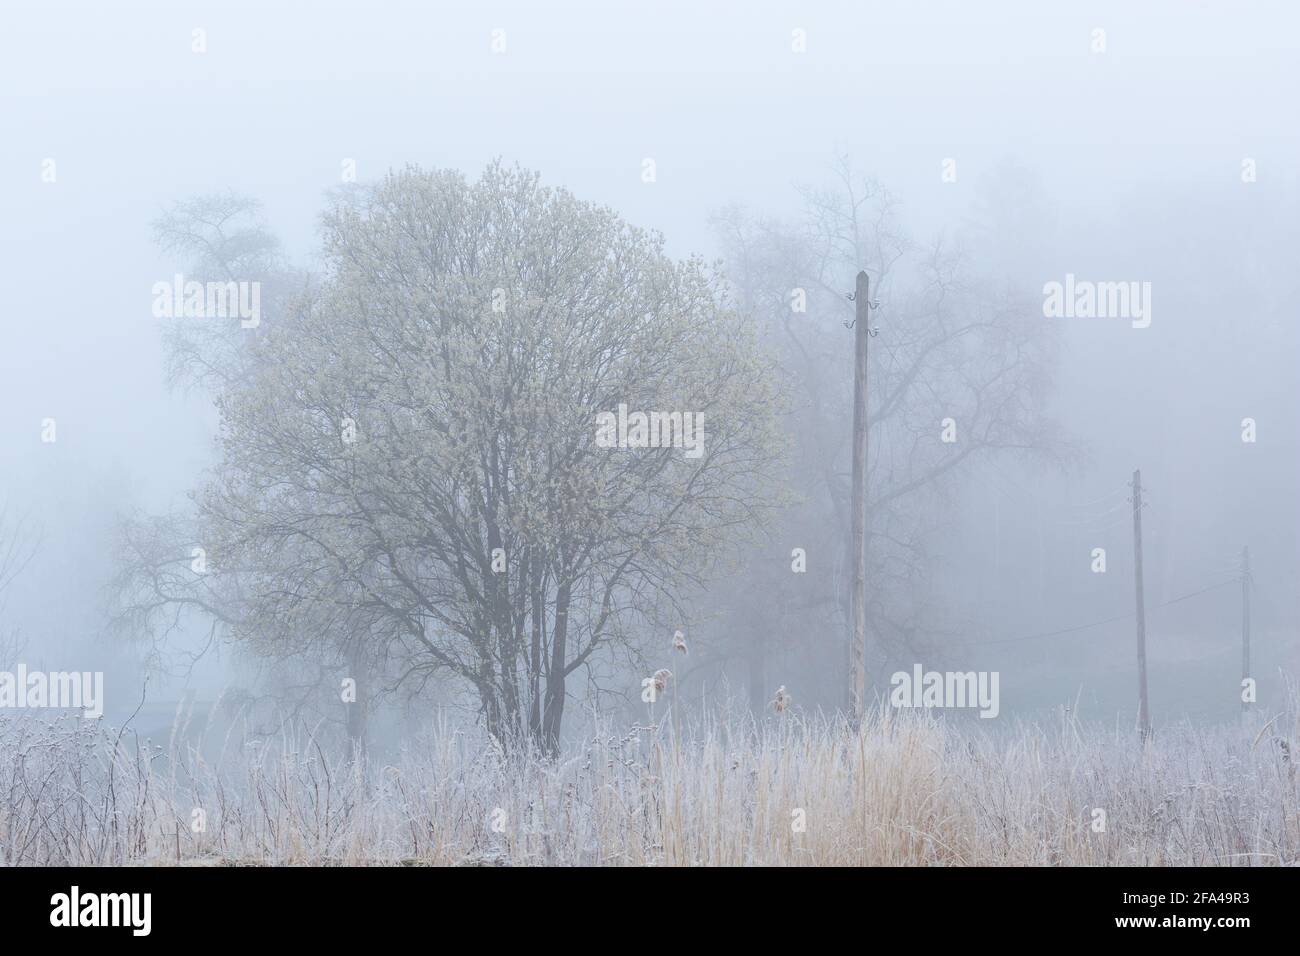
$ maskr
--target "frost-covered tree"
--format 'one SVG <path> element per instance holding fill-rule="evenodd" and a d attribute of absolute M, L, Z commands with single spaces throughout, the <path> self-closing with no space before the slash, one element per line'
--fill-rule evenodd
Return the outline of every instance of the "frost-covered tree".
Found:
<path fill-rule="evenodd" d="M 368 655 L 400 685 L 450 675 L 474 690 L 488 729 L 502 740 L 528 737 L 554 749 L 573 680 L 609 649 L 632 643 L 640 626 L 669 617 L 724 553 L 730 533 L 753 527 L 770 505 L 753 497 L 779 458 L 777 388 L 747 323 L 726 307 L 721 278 L 699 260 L 672 261 L 658 235 L 631 227 L 610 210 L 540 185 L 537 175 L 493 165 L 473 184 L 456 173 L 408 168 L 336 202 L 324 218 L 326 270 L 310 293 L 248 343 L 242 374 L 225 378 L 219 390 L 220 462 L 198 495 L 198 536 L 208 548 L 208 592 L 239 611 L 226 621 L 233 638 L 298 653 L 305 641 L 365 640 Z M 620 410 L 691 414 L 704 433 L 699 453 L 680 447 L 607 447 L 597 440 L 597 422 Z"/>

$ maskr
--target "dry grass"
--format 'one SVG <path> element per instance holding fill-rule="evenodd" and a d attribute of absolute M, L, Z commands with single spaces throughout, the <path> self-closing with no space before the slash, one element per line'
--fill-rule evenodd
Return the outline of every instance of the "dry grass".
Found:
<path fill-rule="evenodd" d="M 1235 729 L 1169 729 L 1145 749 L 1126 734 L 1098 732 L 1067 721 L 1049 730 L 1032 726 L 986 735 L 975 721 L 958 727 L 909 714 L 881 713 L 856 732 L 843 725 L 785 715 L 760 724 L 707 725 L 675 747 L 669 724 L 635 728 L 623 736 L 601 731 L 557 760 L 504 753 L 470 736 L 442 728 L 390 765 L 364 767 L 329 758 L 305 729 L 266 745 L 225 741 L 209 763 L 191 746 L 152 747 L 128 734 L 110 734 L 79 719 L 0 718 L 0 852 L 7 864 L 127 864 L 132 863 L 485 865 L 1292 865 L 1300 854 L 1300 824 L 1294 763 L 1296 720 L 1288 713 L 1259 735 Z M 1105 809 L 1106 832 L 1093 832 L 1093 808 Z M 203 832 L 191 828 L 195 807 L 207 814 Z"/>

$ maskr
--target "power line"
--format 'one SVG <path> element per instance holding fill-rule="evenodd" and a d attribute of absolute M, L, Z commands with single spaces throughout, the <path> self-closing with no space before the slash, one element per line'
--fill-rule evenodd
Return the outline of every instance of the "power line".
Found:
<path fill-rule="evenodd" d="M 1054 631 L 1045 632 L 1017 637 L 982 641 L 962 642 L 951 646 L 981 646 L 1013 643 L 1049 637 L 1058 636 L 1106 624 L 1125 620 L 1133 617 L 1135 613 L 1131 612 L 1112 617 Z"/>
<path fill-rule="evenodd" d="M 1229 584 L 1239 583 L 1241 577 L 1237 577 L 1212 585 L 1207 586 L 1191 593 L 1172 599 L 1156 606 L 1157 608 L 1164 607 L 1177 603 Z"/>
<path fill-rule="evenodd" d="M 950 647 L 981 646 L 1014 643 L 1063 635 L 1103 625 L 1133 618 L 1136 611 L 1057 630 L 1009 638 L 944 645 Z M 1153 606 L 1153 610 L 1169 606 L 1222 587 L 1239 582 L 1240 577 L 1213 584 Z"/>
<path fill-rule="evenodd" d="M 976 474 L 974 470 L 967 475 L 979 485 L 992 494 L 1004 496 L 1015 501 L 1027 499 L 1034 503 L 1040 519 L 1068 530 L 1098 533 L 1127 522 L 1131 519 L 1131 508 L 1123 501 L 1094 514 L 1070 514 L 1066 517 L 1059 517 L 1051 513 L 1060 509 L 1081 506 L 1048 504 L 1041 496 L 1012 480 L 999 469 L 990 465 L 990 475 L 999 480 L 987 481 Z M 1122 492 L 1124 485 L 1114 490 Z"/>
<path fill-rule="evenodd" d="M 1028 489 L 1013 479 L 992 462 L 988 461 L 985 465 L 1018 493 L 1034 501 L 1042 510 L 1055 509 L 1060 507 L 1084 509 L 1091 508 L 1109 501 L 1116 495 L 1122 493 L 1129 487 L 1128 483 L 1121 484 L 1093 501 L 1078 503 L 1065 502 L 1054 505 L 1047 502 L 1037 493 Z M 1124 502 L 1119 502 L 1108 506 L 1095 516 L 1074 516 L 1086 521 L 1091 517 L 1103 517 L 1124 506 Z"/>
<path fill-rule="evenodd" d="M 1128 485 L 1125 483 L 1116 487 L 1106 494 L 1091 501 L 1075 503 L 1066 502 L 1064 506 L 1074 508 L 1090 508 L 1108 501 L 1125 491 Z"/>

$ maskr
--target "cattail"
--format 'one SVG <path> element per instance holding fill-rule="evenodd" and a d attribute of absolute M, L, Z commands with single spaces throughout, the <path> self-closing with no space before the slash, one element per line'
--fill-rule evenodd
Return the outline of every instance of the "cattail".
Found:
<path fill-rule="evenodd" d="M 776 692 L 772 705 L 777 713 L 782 713 L 792 705 L 793 698 L 787 691 L 784 685 L 781 685 Z"/>
<path fill-rule="evenodd" d="M 672 644 L 673 651 L 688 654 L 687 646 L 682 631 L 678 630 L 674 632 Z"/>
<path fill-rule="evenodd" d="M 660 669 L 655 672 L 652 678 L 654 685 L 655 692 L 664 692 L 667 682 L 672 676 L 671 672 L 665 669 Z"/>

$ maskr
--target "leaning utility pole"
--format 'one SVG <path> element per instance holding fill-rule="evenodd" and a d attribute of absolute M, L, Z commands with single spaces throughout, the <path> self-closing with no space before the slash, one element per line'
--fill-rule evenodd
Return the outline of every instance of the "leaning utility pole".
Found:
<path fill-rule="evenodd" d="M 853 555 L 853 572 L 851 602 L 852 624 L 850 639 L 850 714 L 855 723 L 863 714 L 865 690 L 866 603 L 866 493 L 868 344 L 870 320 L 869 278 L 865 270 L 857 274 L 855 293 L 855 359 L 851 531 Z"/>
<path fill-rule="evenodd" d="M 1250 559 L 1248 545 L 1242 549 L 1241 566 L 1242 608 L 1242 712 L 1244 717 L 1249 711 L 1250 706 L 1245 697 L 1246 682 L 1250 677 L 1250 603 L 1249 599 L 1250 591 Z"/>
<path fill-rule="evenodd" d="M 1142 507 L 1140 473 L 1140 469 L 1134 472 L 1132 481 L 1133 495 L 1133 524 L 1134 528 L 1137 649 L 1139 688 L 1139 732 L 1143 741 L 1148 740 L 1151 732 L 1147 685 L 1146 646 L 1143 580 L 1141 524 L 1141 511 Z"/>

